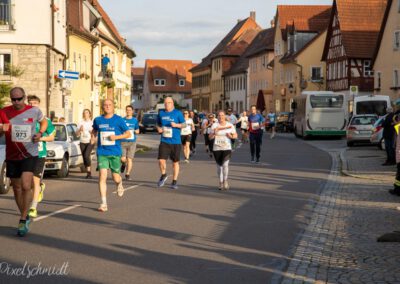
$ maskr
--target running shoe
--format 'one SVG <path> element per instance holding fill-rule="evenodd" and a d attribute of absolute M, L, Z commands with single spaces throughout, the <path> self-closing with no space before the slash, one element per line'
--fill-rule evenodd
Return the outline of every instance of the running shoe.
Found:
<path fill-rule="evenodd" d="M 117 186 L 117 195 L 120 197 L 122 197 L 124 193 L 124 189 L 121 181 Z"/>
<path fill-rule="evenodd" d="M 32 207 L 32 209 L 31 207 L 28 214 L 30 216 L 28 217 L 35 218 L 38 216 L 37 213 L 37 209 Z"/>
<path fill-rule="evenodd" d="M 260 164 L 260 160 L 258 158 L 255 163 L 258 164 Z"/>
<path fill-rule="evenodd" d="M 252 163 L 255 163 L 255 159 L 253 158 L 252 157 L 250 162 Z"/>
<path fill-rule="evenodd" d="M 45 188 L 46 187 L 44 183 L 41 183 L 40 186 L 40 190 L 38 198 L 38 203 L 39 203 L 43 200 L 44 196 L 44 192 Z"/>
<path fill-rule="evenodd" d="M 28 214 L 26 221 L 25 219 L 25 221 L 20 220 L 18 227 L 17 235 L 21 237 L 25 236 L 29 231 L 29 226 L 31 221 Z"/>
<path fill-rule="evenodd" d="M 270 139 L 273 139 L 275 135 L 275 133 L 272 133 L 270 137 Z"/>
<path fill-rule="evenodd" d="M 217 189 L 222 190 L 223 190 L 224 186 L 224 183 L 223 182 L 221 183 L 220 181 L 219 188 Z"/>
<path fill-rule="evenodd" d="M 98 207 L 98 211 L 103 212 L 104 212 L 108 211 L 108 207 L 107 204 L 101 204 L 99 208 Z"/>
<path fill-rule="evenodd" d="M 129 181 L 130 179 L 130 175 L 125 175 L 125 180 Z"/>
<path fill-rule="evenodd" d="M 174 190 L 178 189 L 178 186 L 176 182 L 173 182 L 171 185 L 171 189 L 175 189 Z"/>
<path fill-rule="evenodd" d="M 223 184 L 224 186 L 224 190 L 229 190 L 229 188 L 230 188 L 227 180 L 225 180 Z"/>
<path fill-rule="evenodd" d="M 185 163 L 189 163 L 189 160 L 187 159 L 184 160 Z"/>
<path fill-rule="evenodd" d="M 159 181 L 158 183 L 158 187 L 162 187 L 164 186 L 166 181 L 167 181 L 168 177 L 166 174 L 165 177 L 161 176 Z"/>

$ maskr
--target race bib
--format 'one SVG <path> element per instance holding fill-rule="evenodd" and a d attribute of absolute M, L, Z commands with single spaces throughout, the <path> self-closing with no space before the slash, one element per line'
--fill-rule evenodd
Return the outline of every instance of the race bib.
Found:
<path fill-rule="evenodd" d="M 243 129 L 247 129 L 248 125 L 248 123 L 244 121 L 241 123 L 241 128 Z"/>
<path fill-rule="evenodd" d="M 181 135 L 190 135 L 191 133 L 191 129 L 187 127 L 183 128 L 181 131 Z"/>
<path fill-rule="evenodd" d="M 172 128 L 170 127 L 163 127 L 163 137 L 166 138 L 172 138 Z"/>
<path fill-rule="evenodd" d="M 207 128 L 207 134 L 211 134 L 213 132 L 211 128 Z"/>
<path fill-rule="evenodd" d="M 129 131 L 131 135 L 129 139 L 132 140 L 136 137 L 135 136 L 134 130 L 129 130 Z"/>
<path fill-rule="evenodd" d="M 253 122 L 251 125 L 253 130 L 257 130 L 260 129 L 260 125 L 259 122 Z"/>
<path fill-rule="evenodd" d="M 16 142 L 23 143 L 32 142 L 32 130 L 31 125 L 12 125 L 12 142 Z"/>
<path fill-rule="evenodd" d="M 38 141 L 38 151 L 40 152 L 44 150 L 43 143 L 41 140 L 39 143 Z"/>
<path fill-rule="evenodd" d="M 228 147 L 230 142 L 226 136 L 218 135 L 216 136 L 215 137 L 215 143 L 214 141 L 215 145 L 216 145 L 223 148 Z"/>
<path fill-rule="evenodd" d="M 115 132 L 113 131 L 102 131 L 104 132 L 100 132 L 100 142 L 102 146 L 111 146 L 115 145 L 115 141 L 111 141 L 108 136 L 115 135 Z"/>
<path fill-rule="evenodd" d="M 87 131 L 83 131 L 82 138 L 90 138 L 90 132 Z"/>

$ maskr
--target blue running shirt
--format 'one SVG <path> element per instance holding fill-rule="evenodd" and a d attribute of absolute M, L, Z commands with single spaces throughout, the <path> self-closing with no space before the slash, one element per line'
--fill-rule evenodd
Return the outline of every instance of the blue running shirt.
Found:
<path fill-rule="evenodd" d="M 137 137 L 136 136 L 135 130 L 139 129 L 139 125 L 138 120 L 134 117 L 133 117 L 130 119 L 124 118 L 123 118 L 123 119 L 128 127 L 131 133 L 131 138 L 127 139 L 123 139 L 120 141 L 125 142 L 136 142 Z"/>
<path fill-rule="evenodd" d="M 163 132 L 161 135 L 161 142 L 163 142 L 169 144 L 181 144 L 181 129 L 179 128 L 175 128 L 171 127 L 171 122 L 173 122 L 179 124 L 185 123 L 185 120 L 181 111 L 175 109 L 170 112 L 164 111 L 166 110 L 161 110 L 159 113 L 157 121 L 158 125 L 163 128 Z"/>
<path fill-rule="evenodd" d="M 121 156 L 122 154 L 121 144 L 121 140 L 112 141 L 108 139 L 108 136 L 113 135 L 120 135 L 124 133 L 129 130 L 129 129 L 124 120 L 119 116 L 114 114 L 111 118 L 107 119 L 103 116 L 95 117 L 93 124 L 93 129 L 98 132 L 98 140 L 97 155 L 102 156 Z"/>
<path fill-rule="evenodd" d="M 257 114 L 254 115 L 252 114 L 248 116 L 249 126 L 249 131 L 253 133 L 255 133 L 262 132 L 262 128 L 261 124 L 264 123 L 264 119 L 263 116 L 257 113 Z"/>

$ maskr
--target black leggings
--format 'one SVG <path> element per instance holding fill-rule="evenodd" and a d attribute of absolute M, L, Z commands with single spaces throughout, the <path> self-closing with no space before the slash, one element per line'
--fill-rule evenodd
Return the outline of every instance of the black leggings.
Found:
<path fill-rule="evenodd" d="M 90 167 L 91 165 L 91 153 L 93 149 L 94 145 L 95 144 L 87 143 L 80 143 L 80 147 L 84 162 L 84 166 L 86 167 Z"/>
<path fill-rule="evenodd" d="M 258 132 L 260 133 L 250 133 L 250 145 L 251 155 L 253 159 L 254 157 L 255 154 L 257 160 L 258 159 L 260 158 L 261 145 L 262 141 L 262 132 Z"/>
<path fill-rule="evenodd" d="M 197 134 L 197 128 L 196 130 L 192 132 L 192 134 L 190 144 L 190 150 L 192 151 L 196 149 L 196 142 L 197 136 L 198 132 Z"/>

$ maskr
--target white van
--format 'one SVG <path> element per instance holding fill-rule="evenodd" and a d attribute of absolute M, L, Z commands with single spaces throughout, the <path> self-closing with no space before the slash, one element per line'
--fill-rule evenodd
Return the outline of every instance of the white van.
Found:
<path fill-rule="evenodd" d="M 391 106 L 391 101 L 389 96 L 381 95 L 369 95 L 365 96 L 356 96 L 354 97 L 353 108 L 353 115 L 366 114 L 375 114 L 379 116 L 382 116 L 386 114 L 386 111 L 387 107 Z"/>

